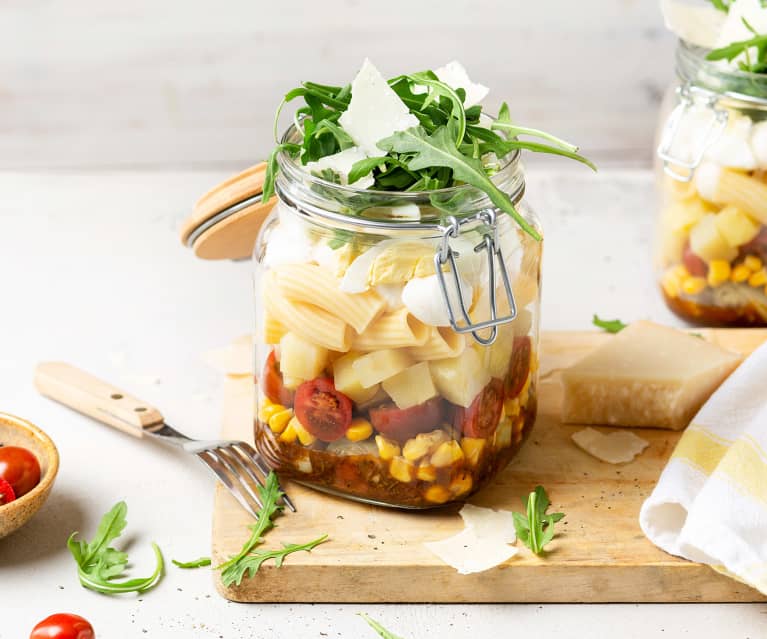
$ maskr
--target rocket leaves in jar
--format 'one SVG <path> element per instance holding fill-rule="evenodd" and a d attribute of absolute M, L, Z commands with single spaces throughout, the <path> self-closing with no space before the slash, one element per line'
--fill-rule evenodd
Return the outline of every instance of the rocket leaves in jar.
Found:
<path fill-rule="evenodd" d="M 713 50 L 705 58 L 710 61 L 717 61 L 724 60 L 731 62 L 742 55 L 746 59 L 738 61 L 738 68 L 743 72 L 759 74 L 767 73 L 767 34 L 759 34 L 746 19 L 742 17 L 742 22 L 753 35 L 753 37 L 745 40 L 737 41 Z"/>
<path fill-rule="evenodd" d="M 465 107 L 466 89 L 451 86 L 443 81 L 431 70 L 399 75 L 387 81 L 394 100 L 399 99 L 418 125 L 393 132 L 376 143 L 381 152 L 357 161 L 348 172 L 348 184 L 353 185 L 365 177 L 370 191 L 427 192 L 468 184 L 484 192 L 495 206 L 512 217 L 524 231 L 539 241 L 540 235 L 518 212 L 510 197 L 490 179 L 503 165 L 504 159 L 521 150 L 558 155 L 581 162 L 594 169 L 592 162 L 577 153 L 577 147 L 545 132 L 512 123 L 508 106 L 504 103 L 498 118 L 484 118 L 481 104 Z M 357 141 L 340 123 L 352 100 L 352 85 L 336 86 L 305 82 L 285 95 L 275 117 L 275 138 L 277 142 L 268 160 L 263 193 L 264 200 L 273 195 L 275 178 L 279 169 L 277 159 L 281 152 L 305 165 L 352 148 Z M 277 137 L 278 120 L 285 104 L 303 98 L 304 104 L 295 111 L 294 124 L 300 136 L 299 140 L 280 143 Z M 358 216 L 369 203 L 359 196 L 361 190 L 349 195 L 346 212 Z M 521 140 L 519 136 L 530 136 L 541 141 Z M 433 205 L 441 211 L 440 201 Z"/>

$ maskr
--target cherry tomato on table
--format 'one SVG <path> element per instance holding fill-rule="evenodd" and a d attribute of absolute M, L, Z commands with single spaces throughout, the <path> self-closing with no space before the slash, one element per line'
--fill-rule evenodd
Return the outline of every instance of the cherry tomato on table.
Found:
<path fill-rule="evenodd" d="M 530 336 L 514 337 L 513 349 L 510 366 L 505 381 L 505 397 L 512 399 L 519 395 L 527 379 L 530 370 L 532 349 Z"/>
<path fill-rule="evenodd" d="M 303 383 L 297 388 L 295 398 L 295 416 L 308 432 L 324 442 L 333 442 L 344 436 L 352 420 L 352 402 L 347 396 L 336 390 L 332 378 L 318 378 Z"/>
<path fill-rule="evenodd" d="M 273 350 L 269 355 L 266 361 L 260 382 L 262 390 L 268 399 L 275 403 L 285 406 L 292 406 L 294 393 L 284 386 L 283 380 L 275 354 Z"/>
<path fill-rule="evenodd" d="M 393 403 L 387 403 L 371 409 L 369 413 L 371 423 L 375 429 L 387 437 L 402 442 L 421 433 L 431 431 L 438 427 L 443 420 L 445 408 L 442 398 L 435 397 L 421 404 L 405 409 L 400 409 Z"/>
<path fill-rule="evenodd" d="M 16 498 L 20 497 L 34 488 L 40 482 L 40 465 L 35 455 L 27 449 L 15 446 L 1 446 L 0 451 L 0 478 L 8 482 L 12 487 Z"/>
<path fill-rule="evenodd" d="M 475 438 L 486 438 L 491 436 L 497 428 L 501 415 L 504 397 L 504 382 L 494 377 L 473 401 L 469 408 L 458 407 L 454 417 L 454 426 L 460 429 L 465 436 Z"/>
<path fill-rule="evenodd" d="M 95 634 L 92 626 L 87 620 L 80 616 L 69 613 L 58 613 L 50 616 L 43 620 L 35 626 L 30 636 L 30 639 L 95 639 Z"/>

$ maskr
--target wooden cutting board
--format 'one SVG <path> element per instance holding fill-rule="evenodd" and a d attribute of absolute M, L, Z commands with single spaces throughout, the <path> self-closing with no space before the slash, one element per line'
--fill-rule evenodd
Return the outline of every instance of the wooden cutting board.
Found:
<path fill-rule="evenodd" d="M 574 446 L 569 435 L 582 427 L 562 425 L 559 420 L 561 394 L 558 370 L 574 362 L 611 336 L 601 333 L 544 333 L 541 346 L 541 377 L 538 421 L 523 449 L 496 481 L 469 500 L 474 504 L 503 509 L 523 510 L 521 500 L 537 483 L 547 487 L 555 510 L 567 513 L 545 559 L 534 556 L 525 548 L 505 565 L 474 575 L 461 575 L 424 549 L 423 542 L 442 539 L 463 529 L 456 507 L 433 511 L 407 512 L 360 504 L 347 500 L 331 497 L 291 483 L 286 486 L 299 511 L 279 517 L 277 527 L 268 534 L 266 547 L 278 547 L 284 542 L 303 543 L 327 532 L 331 539 L 311 553 L 291 554 L 281 569 L 266 564 L 253 580 L 246 579 L 239 587 L 225 588 L 216 578 L 218 591 L 230 600 L 246 602 L 742 602 L 767 600 L 759 593 L 704 566 L 673 557 L 656 548 L 643 535 L 636 521 L 642 501 L 649 495 L 680 434 L 655 429 L 636 429 L 651 445 L 634 462 L 618 466 L 600 462 Z M 220 485 L 216 493 L 213 523 L 214 565 L 237 552 L 248 536 L 249 517 Z M 224 437 L 252 440 L 253 386 L 249 378 L 228 378 L 225 387 Z M 767 330 L 702 330 L 706 338 L 732 350 L 749 353 L 767 339 Z"/>

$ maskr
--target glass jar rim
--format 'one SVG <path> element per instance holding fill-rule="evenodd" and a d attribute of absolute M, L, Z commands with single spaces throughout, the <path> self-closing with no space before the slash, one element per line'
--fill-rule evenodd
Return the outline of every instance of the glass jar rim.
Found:
<path fill-rule="evenodd" d="M 461 200 L 464 204 L 463 211 L 456 210 L 448 213 L 460 217 L 474 213 L 479 209 L 494 207 L 486 193 L 473 185 L 465 184 L 425 191 L 388 191 L 360 188 L 353 185 L 343 185 L 326 180 L 311 173 L 287 152 L 281 150 L 277 155 L 279 170 L 276 187 L 278 194 L 285 197 L 287 189 L 280 178 L 286 178 L 298 193 L 298 199 L 314 200 L 315 208 L 318 203 L 317 193 L 327 193 L 340 199 L 352 201 L 363 197 L 369 204 L 366 209 L 388 209 L 390 214 L 377 217 L 366 216 L 366 221 L 405 224 L 413 221 L 391 216 L 391 209 L 408 204 L 428 205 L 440 210 L 435 204 L 436 200 L 446 202 Z M 525 185 L 523 168 L 520 161 L 521 151 L 516 149 L 502 159 L 500 169 L 489 178 L 498 186 L 503 186 L 515 206 L 523 197 Z M 281 143 L 294 143 L 301 138 L 296 124 L 292 124 L 281 136 Z M 441 213 L 421 215 L 421 222 L 433 221 L 445 216 L 444 208 Z"/>
<path fill-rule="evenodd" d="M 683 82 L 699 87 L 728 98 L 741 102 L 767 105 L 767 74 L 760 74 L 724 67 L 716 61 L 707 60 L 706 57 L 712 50 L 692 44 L 679 38 L 676 54 L 677 73 Z"/>

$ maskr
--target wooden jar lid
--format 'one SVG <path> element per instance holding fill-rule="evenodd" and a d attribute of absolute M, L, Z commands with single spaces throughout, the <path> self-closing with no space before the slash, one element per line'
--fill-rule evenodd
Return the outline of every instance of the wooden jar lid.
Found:
<path fill-rule="evenodd" d="M 184 245 L 192 248 L 196 256 L 202 259 L 241 259 L 250 257 L 261 226 L 277 201 L 275 196 L 265 203 L 261 199 L 267 163 L 262 162 L 235 175 L 211 189 L 198 200 L 189 219 L 183 225 L 181 231 L 181 240 Z"/>

